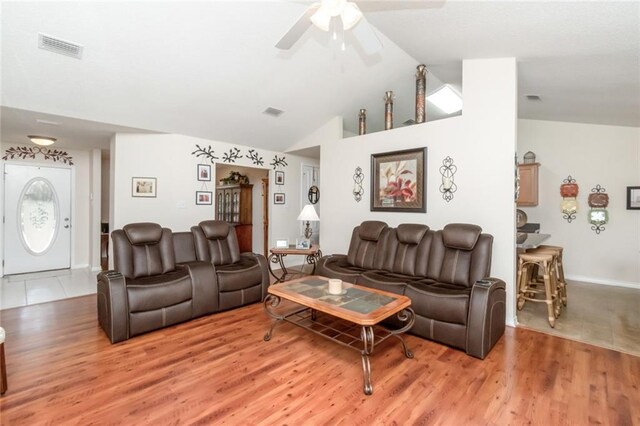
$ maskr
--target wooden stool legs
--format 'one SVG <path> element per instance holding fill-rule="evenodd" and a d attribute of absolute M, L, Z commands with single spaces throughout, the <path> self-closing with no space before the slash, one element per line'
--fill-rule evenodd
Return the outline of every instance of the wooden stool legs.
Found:
<path fill-rule="evenodd" d="M 524 305 L 525 301 L 539 302 L 547 304 L 548 320 L 551 327 L 555 327 L 555 319 L 560 315 L 560 305 L 557 280 L 556 276 L 554 256 L 547 254 L 535 254 L 523 253 L 518 256 L 518 271 L 517 275 L 518 287 L 517 306 L 520 311 Z M 533 279 L 536 268 L 542 270 L 543 278 L 544 290 L 541 290 Z M 545 298 L 535 298 L 538 294 L 543 295 Z"/>
<path fill-rule="evenodd" d="M 5 356 L 4 343 L 0 343 L 0 394 L 4 394 L 7 389 L 7 384 L 6 365 Z"/>

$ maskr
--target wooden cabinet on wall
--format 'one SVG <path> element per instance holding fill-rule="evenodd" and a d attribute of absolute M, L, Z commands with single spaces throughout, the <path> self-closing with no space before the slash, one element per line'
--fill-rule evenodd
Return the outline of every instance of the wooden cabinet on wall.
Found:
<path fill-rule="evenodd" d="M 520 178 L 520 187 L 519 196 L 517 202 L 517 206 L 538 206 L 538 175 L 539 163 L 532 163 L 530 164 L 519 164 L 518 166 Z"/>
<path fill-rule="evenodd" d="M 252 197 L 253 185 L 249 184 L 237 184 L 233 185 L 222 185 L 216 187 L 216 219 L 226 221 L 235 227 L 239 245 L 240 252 L 252 252 Z"/>

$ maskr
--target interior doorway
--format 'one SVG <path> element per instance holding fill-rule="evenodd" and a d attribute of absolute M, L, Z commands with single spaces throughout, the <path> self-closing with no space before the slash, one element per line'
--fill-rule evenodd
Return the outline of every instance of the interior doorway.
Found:
<path fill-rule="evenodd" d="M 268 189 L 269 169 L 223 164 L 216 164 L 215 169 L 216 194 L 215 199 L 216 219 L 221 218 L 235 226 L 240 246 L 242 251 L 250 251 L 268 256 L 268 212 L 265 212 L 265 206 L 268 210 Z M 264 185 L 263 180 L 267 179 L 267 195 L 263 197 Z M 246 176 L 246 184 L 240 186 L 235 182 L 241 176 L 240 180 L 244 182 Z"/>
<path fill-rule="evenodd" d="M 72 203 L 71 180 L 71 169 L 36 165 L 4 164 L 4 218 L 4 275 L 70 268 L 71 256 L 71 207 Z"/>
<path fill-rule="evenodd" d="M 319 189 L 320 175 L 320 168 L 316 166 L 302 164 L 301 189 L 301 201 L 300 212 L 306 204 L 313 204 L 318 215 L 320 211 L 320 193 Z M 309 223 L 312 230 L 311 244 L 319 245 L 319 235 L 320 221 L 314 221 Z M 300 235 L 304 235 L 306 224 L 301 223 Z M 310 189 L 313 187 L 317 188 L 317 192 L 313 190 L 310 195 Z"/>

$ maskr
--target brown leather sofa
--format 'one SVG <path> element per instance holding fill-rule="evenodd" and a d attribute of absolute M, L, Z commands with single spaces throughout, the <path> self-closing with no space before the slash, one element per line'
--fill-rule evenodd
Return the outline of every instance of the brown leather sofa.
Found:
<path fill-rule="evenodd" d="M 190 232 L 175 233 L 154 223 L 140 223 L 130 224 L 112 232 L 115 270 L 103 272 L 98 275 L 98 294 L 97 299 L 99 323 L 113 343 L 153 330 L 179 323 L 203 315 L 260 301 L 263 297 L 269 284 L 267 264 L 264 256 L 251 253 L 239 253 L 235 231 L 226 222 L 204 221 Z"/>
<path fill-rule="evenodd" d="M 490 277 L 491 257 L 493 237 L 483 233 L 479 226 L 467 224 L 449 224 L 442 230 L 434 231 L 421 224 L 402 224 L 395 228 L 388 227 L 386 223 L 377 221 L 365 221 L 353 231 L 348 254 L 327 256 L 320 259 L 317 269 L 319 275 L 342 279 L 348 282 L 406 295 L 411 298 L 416 320 L 411 332 L 419 336 L 465 350 L 469 355 L 483 359 L 503 334 L 505 325 L 505 284 L 502 280 Z"/>

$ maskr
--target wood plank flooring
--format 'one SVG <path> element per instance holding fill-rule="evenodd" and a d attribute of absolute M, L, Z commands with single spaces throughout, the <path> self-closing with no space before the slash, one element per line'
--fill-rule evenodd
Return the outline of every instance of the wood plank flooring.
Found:
<path fill-rule="evenodd" d="M 483 362 L 453 349 L 412 336 L 406 338 L 416 358 L 406 360 L 395 338 L 377 347 L 372 358 L 373 396 L 363 395 L 360 354 L 288 324 L 278 324 L 271 342 L 261 340 L 270 323 L 260 304 L 212 315 L 111 345 L 96 321 L 95 295 L 78 298 L 0 311 L 0 322 L 7 332 L 6 344 L 9 390 L 0 400 L 0 423 L 8 425 L 61 424 L 152 424 L 156 425 L 221 424 L 357 424 L 496 424 L 580 425 L 593 423 L 623 425 L 640 424 L 640 358 L 527 330 L 511 328 Z"/>

